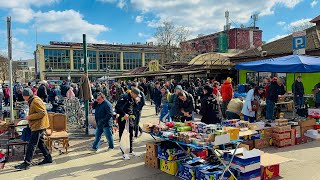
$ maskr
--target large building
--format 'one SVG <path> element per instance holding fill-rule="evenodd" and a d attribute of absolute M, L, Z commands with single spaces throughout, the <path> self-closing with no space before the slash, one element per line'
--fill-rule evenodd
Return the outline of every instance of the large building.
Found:
<path fill-rule="evenodd" d="M 152 60 L 158 60 L 161 64 L 163 61 L 163 53 L 160 48 L 151 44 L 138 44 L 126 45 L 98 44 L 88 44 L 87 51 L 89 75 L 90 78 L 99 78 L 105 76 L 116 76 L 129 71 L 135 68 L 145 66 Z M 36 66 L 36 71 L 40 79 L 66 79 L 69 77 L 76 80 L 83 74 L 84 67 L 83 58 L 83 47 L 82 43 L 58 42 L 50 42 L 50 45 L 37 45 L 37 48 L 35 52 Z"/>

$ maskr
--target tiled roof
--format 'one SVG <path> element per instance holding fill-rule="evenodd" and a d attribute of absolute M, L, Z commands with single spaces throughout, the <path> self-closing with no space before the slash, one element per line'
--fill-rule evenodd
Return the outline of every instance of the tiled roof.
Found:
<path fill-rule="evenodd" d="M 316 17 L 309 22 L 315 23 L 319 21 L 320 21 L 320 15 Z"/>
<path fill-rule="evenodd" d="M 261 51 L 266 51 L 268 56 L 286 54 L 291 54 L 293 53 L 292 46 L 292 35 L 289 35 L 285 37 L 269 43 L 262 45 L 260 50 L 257 48 L 246 51 L 230 58 L 232 62 L 233 61 L 239 61 L 244 60 L 249 58 L 253 58 L 261 56 Z M 307 42 L 306 47 L 306 51 L 320 50 L 320 28 L 316 26 L 313 26 L 313 27 L 306 29 L 306 40 Z"/>

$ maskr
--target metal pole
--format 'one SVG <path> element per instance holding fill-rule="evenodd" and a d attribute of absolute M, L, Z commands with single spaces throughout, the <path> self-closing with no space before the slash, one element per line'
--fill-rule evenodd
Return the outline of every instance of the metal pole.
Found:
<path fill-rule="evenodd" d="M 12 78 L 13 80 L 12 73 L 12 42 L 11 25 L 11 16 L 7 17 L 7 27 L 8 45 L 8 52 L 9 70 L 9 78 L 10 96 L 10 119 L 12 123 L 14 121 L 13 108 L 13 87 Z"/>
<path fill-rule="evenodd" d="M 83 34 L 83 47 L 84 61 L 84 65 L 85 73 L 88 74 L 88 70 L 87 53 L 87 49 L 86 38 L 86 34 Z M 88 124 L 89 115 L 89 101 L 87 100 L 84 101 L 85 109 L 85 119 L 86 135 L 90 134 L 89 133 L 88 129 L 89 123 Z M 89 75 L 88 76 L 89 78 Z"/>

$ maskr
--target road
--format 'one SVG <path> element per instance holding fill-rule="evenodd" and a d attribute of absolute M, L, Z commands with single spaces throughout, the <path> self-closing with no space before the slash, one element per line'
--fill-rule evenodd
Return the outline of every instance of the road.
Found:
<path fill-rule="evenodd" d="M 153 140 L 149 135 L 144 134 L 134 142 L 134 150 L 139 156 L 127 161 L 122 160 L 121 153 L 119 149 L 118 136 L 115 137 L 115 150 L 107 151 L 107 146 L 105 138 L 102 147 L 102 152 L 96 154 L 90 152 L 90 146 L 93 141 L 93 137 L 84 137 L 75 133 L 70 141 L 70 149 L 69 153 L 60 155 L 55 151 L 53 152 L 54 162 L 53 164 L 41 166 L 35 166 L 26 171 L 15 171 L 13 167 L 18 161 L 6 164 L 6 168 L 0 171 L 0 179 L 6 180 L 31 179 L 39 180 L 56 179 L 86 179 L 117 180 L 127 180 L 134 179 L 145 180 L 149 179 L 158 180 L 174 180 L 178 179 L 159 170 L 144 166 L 145 144 Z M 264 149 L 265 152 L 273 153 L 290 159 L 290 161 L 280 165 L 280 171 L 281 179 L 296 180 L 305 179 L 312 180 L 316 180 L 320 179 L 320 157 L 318 154 L 320 151 L 320 144 L 317 140 L 306 144 L 278 149 L 274 147 Z M 158 121 L 153 106 L 147 105 L 143 111 L 141 123 Z"/>

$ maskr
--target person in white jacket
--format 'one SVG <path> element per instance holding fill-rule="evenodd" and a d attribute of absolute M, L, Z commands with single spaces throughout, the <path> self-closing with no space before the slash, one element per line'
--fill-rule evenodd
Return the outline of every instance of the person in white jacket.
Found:
<path fill-rule="evenodd" d="M 263 97 L 264 89 L 262 86 L 258 86 L 260 87 L 257 87 L 248 91 L 241 113 L 244 115 L 244 119 L 245 121 L 249 121 L 250 123 L 255 121 L 256 119 L 256 112 L 252 106 L 252 102 L 255 101 L 256 101 L 260 102 L 260 98 L 262 98 Z"/>

